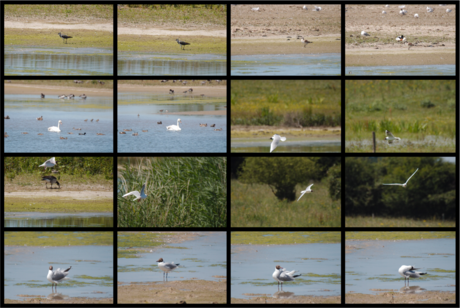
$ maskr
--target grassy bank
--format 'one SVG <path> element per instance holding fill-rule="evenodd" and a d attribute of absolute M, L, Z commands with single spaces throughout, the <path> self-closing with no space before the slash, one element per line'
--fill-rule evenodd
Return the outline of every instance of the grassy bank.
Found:
<path fill-rule="evenodd" d="M 231 245 L 289 245 L 296 244 L 319 243 L 341 243 L 341 236 L 340 232 L 232 232 L 231 237 Z"/>
<path fill-rule="evenodd" d="M 5 232 L 5 240 L 4 245 L 7 246 L 66 246 L 101 245 L 113 246 L 113 232 L 65 232 L 67 231 L 59 232 L 28 232 Z"/>
<path fill-rule="evenodd" d="M 113 5 L 89 4 L 83 4 L 79 5 L 71 4 L 57 4 L 59 5 L 45 4 L 22 5 L 14 4 L 7 4 L 5 7 L 4 16 L 5 20 L 23 20 L 27 19 L 27 21 L 43 21 L 55 23 L 72 23 L 76 22 L 83 23 L 102 23 L 113 22 Z"/>
<path fill-rule="evenodd" d="M 366 216 L 360 216 L 352 217 L 346 216 L 345 221 L 346 227 L 422 227 L 420 228 L 427 227 L 444 227 L 455 228 L 457 222 L 446 220 L 444 221 L 437 219 L 428 220 L 424 219 L 398 218 L 389 218 Z"/>
<path fill-rule="evenodd" d="M 100 198 L 94 199 L 80 200 L 72 198 L 54 197 L 37 198 L 37 197 L 26 198 L 20 197 L 6 197 L 4 199 L 5 203 L 4 210 L 6 212 L 40 212 L 63 213 L 98 212 L 113 212 L 113 199 L 104 199 Z"/>
<path fill-rule="evenodd" d="M 447 232 L 437 232 L 433 231 L 423 232 L 417 231 L 415 232 L 346 232 L 345 237 L 346 241 L 355 240 L 353 241 L 360 240 L 415 240 L 429 239 L 450 238 L 455 238 L 455 231 Z"/>
<path fill-rule="evenodd" d="M 231 125 L 278 125 L 292 127 L 321 126 L 341 126 L 341 108 L 340 81 L 314 81 L 292 80 L 238 80 L 231 83 L 231 106 L 232 110 L 231 121 Z"/>

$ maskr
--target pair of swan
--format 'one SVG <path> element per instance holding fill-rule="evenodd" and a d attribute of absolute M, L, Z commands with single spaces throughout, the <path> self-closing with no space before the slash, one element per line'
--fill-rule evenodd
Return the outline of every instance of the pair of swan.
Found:
<path fill-rule="evenodd" d="M 60 120 L 59 119 L 58 124 L 57 128 L 56 126 L 49 127 L 48 130 L 48 131 L 53 132 L 61 132 L 60 128 L 60 124 L 62 124 L 62 121 Z"/>

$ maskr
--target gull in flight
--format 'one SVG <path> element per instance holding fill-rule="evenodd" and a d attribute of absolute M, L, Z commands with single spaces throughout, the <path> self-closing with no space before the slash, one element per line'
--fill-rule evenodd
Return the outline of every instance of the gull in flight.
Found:
<path fill-rule="evenodd" d="M 280 140 L 284 142 L 286 139 L 286 137 L 281 137 L 280 135 L 276 134 L 275 134 L 269 139 L 273 140 L 271 144 L 270 153 L 277 147 L 280 141 Z"/>
<path fill-rule="evenodd" d="M 385 132 L 387 136 L 388 137 L 384 137 L 386 138 L 384 139 L 389 141 L 389 143 L 391 143 L 395 140 L 401 140 L 401 138 L 397 137 L 394 136 L 390 131 L 386 130 L 385 131 Z"/>
<path fill-rule="evenodd" d="M 52 284 L 52 288 L 56 283 L 56 289 L 57 287 L 58 282 L 65 279 L 69 272 L 71 268 L 71 266 L 67 269 L 66 270 L 62 270 L 59 268 L 53 272 L 53 266 L 51 266 L 50 265 L 49 270 L 47 277 L 47 281 L 48 279 Z"/>
<path fill-rule="evenodd" d="M 158 262 L 158 266 L 163 272 L 163 276 L 166 276 L 166 280 L 169 272 L 177 268 L 180 264 L 176 264 L 173 262 L 167 262 L 169 263 L 163 262 L 163 258 L 160 258 L 160 259 L 155 262 Z"/>
<path fill-rule="evenodd" d="M 46 171 L 46 168 L 50 168 L 55 166 L 57 164 L 55 160 L 55 157 L 52 158 L 46 161 L 41 165 L 38 167 L 45 167 L 45 169 Z"/>
<path fill-rule="evenodd" d="M 122 196 L 125 197 L 132 195 L 136 197 L 136 198 L 131 201 L 136 201 L 140 202 L 143 199 L 147 198 L 147 196 L 148 195 L 144 194 L 144 190 L 146 185 L 145 183 L 142 187 L 141 192 L 135 191 L 130 192 Z"/>
<path fill-rule="evenodd" d="M 297 275 L 294 275 L 295 271 L 296 270 L 289 272 L 288 271 L 278 265 L 277 265 L 273 274 L 272 275 L 273 278 L 277 281 L 278 281 L 278 287 L 281 282 L 281 288 L 283 284 L 283 282 L 290 281 L 294 281 L 297 277 L 301 276 L 301 274 Z"/>
<path fill-rule="evenodd" d="M 299 201 L 302 196 L 306 193 L 308 193 L 312 192 L 311 187 L 315 184 L 310 184 L 312 185 L 308 186 L 306 190 L 302 191 L 301 190 L 301 195 L 297 201 Z"/>
<path fill-rule="evenodd" d="M 384 185 L 396 185 L 401 186 L 405 188 L 407 184 L 413 175 L 415 175 L 415 174 L 419 169 L 418 167 L 417 169 L 407 180 L 404 184 L 397 183 L 385 184 L 381 184 Z"/>
<path fill-rule="evenodd" d="M 402 265 L 399 269 L 399 274 L 405 278 L 405 283 L 407 278 L 408 283 L 410 278 L 418 278 L 422 275 L 426 275 L 427 273 L 422 272 L 418 272 L 414 271 L 420 269 L 418 268 L 414 268 L 413 266 L 409 265 Z"/>

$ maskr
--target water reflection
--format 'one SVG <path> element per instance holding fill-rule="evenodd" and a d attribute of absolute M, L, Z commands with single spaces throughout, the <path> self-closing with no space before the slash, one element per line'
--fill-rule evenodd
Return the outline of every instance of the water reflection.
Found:
<path fill-rule="evenodd" d="M 5 212 L 4 226 L 9 228 L 20 227 L 95 227 L 113 227 L 113 213 L 79 213 L 75 214 L 63 213 L 50 213 L 28 212 Z"/>
<path fill-rule="evenodd" d="M 294 293 L 292 292 L 286 292 L 281 290 L 281 291 L 276 292 L 273 294 L 273 298 L 289 298 L 294 296 Z"/>
<path fill-rule="evenodd" d="M 413 294 L 418 293 L 424 293 L 422 292 L 427 290 L 426 289 L 419 286 L 414 286 L 408 287 L 410 286 L 406 286 L 399 289 L 399 293 Z"/>

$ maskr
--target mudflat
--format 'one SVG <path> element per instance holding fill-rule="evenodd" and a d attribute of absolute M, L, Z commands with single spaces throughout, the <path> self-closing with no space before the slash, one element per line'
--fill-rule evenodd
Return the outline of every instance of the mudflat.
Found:
<path fill-rule="evenodd" d="M 268 297 L 256 297 L 249 299 L 231 298 L 231 303 L 234 304 L 295 304 L 323 304 L 332 303 L 341 304 L 341 296 L 296 296 L 291 298 L 282 297 L 278 298 L 270 296 Z"/>
<path fill-rule="evenodd" d="M 41 92 L 47 95 L 61 95 L 65 92 L 69 92 L 84 93 L 88 96 L 100 96 L 113 97 L 113 90 L 109 89 L 101 89 L 78 87 L 65 87 L 61 86 L 41 85 L 12 84 L 5 83 L 5 94 L 36 94 L 38 98 Z"/>
<path fill-rule="evenodd" d="M 383 292 L 379 294 L 374 295 L 374 294 L 347 293 L 345 299 L 345 304 L 400 304 L 398 303 L 407 304 L 454 304 L 456 300 L 456 292 L 446 292 L 426 291 L 421 293 L 411 293 L 387 292 Z"/>
<path fill-rule="evenodd" d="M 118 92 L 145 92 L 159 94 L 169 93 L 169 90 L 172 89 L 178 94 L 182 94 L 182 92 L 187 90 L 191 88 L 191 86 L 167 85 L 150 86 L 146 86 L 127 84 L 118 84 Z M 203 86 L 193 87 L 193 95 L 199 95 L 204 94 L 207 96 L 221 97 L 225 97 L 227 92 L 227 86 L 222 86 L 217 85 L 215 86 Z"/>

